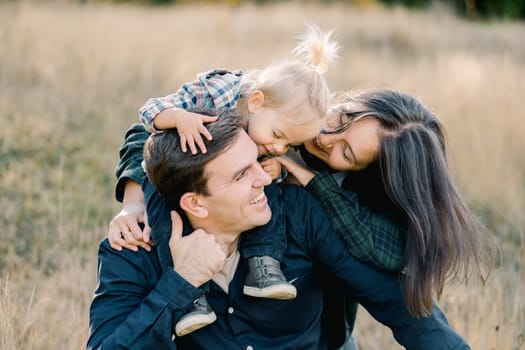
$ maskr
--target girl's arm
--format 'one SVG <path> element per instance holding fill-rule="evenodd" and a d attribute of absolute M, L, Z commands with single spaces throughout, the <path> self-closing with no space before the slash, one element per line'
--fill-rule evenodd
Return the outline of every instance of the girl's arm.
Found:
<path fill-rule="evenodd" d="M 146 177 L 142 167 L 144 145 L 151 132 L 158 128 L 176 128 L 181 137 L 181 150 L 186 151 L 188 146 L 193 155 L 197 153 L 197 145 L 204 154 L 206 149 L 201 137 L 203 136 L 210 140 L 211 136 L 203 124 L 216 120 L 215 116 L 206 116 L 185 111 L 193 107 L 218 108 L 231 108 L 237 103 L 238 86 L 242 72 L 237 71 L 233 72 L 225 70 L 213 70 L 199 75 L 195 81 L 184 84 L 178 91 L 165 97 L 149 99 L 139 112 L 143 125 L 136 124 L 131 127 L 126 134 L 124 143 L 120 150 L 120 161 L 116 171 L 117 178 L 116 195 L 117 199 L 122 202 L 128 190 L 127 184 L 135 182 L 132 188 L 140 189 L 140 193 L 132 193 L 130 202 L 126 204 L 131 210 L 124 208 L 111 222 L 108 238 L 113 248 L 118 249 L 123 245 L 124 238 L 127 245 L 135 245 L 139 242 L 149 242 L 149 230 L 144 231 L 144 236 L 138 233 L 136 227 L 142 215 L 142 222 L 146 224 L 143 206 L 144 199 L 140 185 Z M 129 230 L 133 235 L 120 236 Z M 138 244 L 146 249 L 148 245 Z"/>

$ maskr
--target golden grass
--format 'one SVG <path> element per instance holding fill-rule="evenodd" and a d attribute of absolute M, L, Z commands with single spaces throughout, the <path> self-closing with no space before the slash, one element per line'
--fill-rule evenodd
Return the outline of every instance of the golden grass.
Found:
<path fill-rule="evenodd" d="M 494 271 L 485 288 L 475 284 L 447 288 L 440 302 L 454 328 L 468 340 L 473 349 L 525 349 L 525 323 L 524 282 L 525 244 L 525 125 L 521 104 L 525 91 L 525 25 L 517 23 L 476 23 L 459 20 L 444 9 L 435 7 L 425 12 L 412 12 L 398 8 L 390 11 L 374 5 L 361 8 L 335 4 L 330 6 L 290 4 L 236 7 L 193 5 L 151 8 L 124 6 L 54 3 L 43 4 L 23 3 L 0 3 L 0 115 L 3 126 L 0 130 L 0 198 L 2 237 L 0 245 L 0 349 L 83 349 L 88 332 L 87 311 L 96 281 L 96 243 L 106 235 L 107 222 L 119 209 L 113 198 L 113 169 L 117 162 L 117 150 L 127 125 L 137 120 L 137 110 L 148 97 L 167 94 L 202 70 L 221 66 L 246 69 L 265 65 L 276 59 L 286 58 L 304 22 L 313 21 L 325 28 L 333 28 L 342 47 L 340 60 L 328 71 L 327 78 L 334 90 L 373 86 L 391 86 L 420 97 L 442 119 L 448 132 L 451 165 L 462 192 L 476 211 L 496 234 L 504 252 L 499 268 Z M 360 311 L 356 333 L 361 349 L 398 349 L 388 331 Z"/>

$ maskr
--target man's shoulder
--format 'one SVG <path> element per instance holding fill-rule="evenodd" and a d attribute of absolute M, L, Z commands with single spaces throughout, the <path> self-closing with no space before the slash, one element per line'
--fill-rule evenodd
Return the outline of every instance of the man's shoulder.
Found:
<path fill-rule="evenodd" d="M 287 184 L 282 184 L 281 187 L 283 195 L 283 200 L 289 203 L 303 204 L 308 205 L 318 205 L 317 201 L 313 195 L 308 191 L 302 187 L 297 185 Z"/>
<path fill-rule="evenodd" d="M 285 208 L 286 215 L 290 218 L 301 218 L 303 224 L 307 221 L 312 223 L 327 220 L 327 214 L 313 194 L 312 194 L 304 188 L 297 185 L 281 185 L 282 191 L 282 198 Z"/>
<path fill-rule="evenodd" d="M 158 270 L 160 267 L 155 249 L 148 253 L 144 248 L 139 248 L 137 252 L 124 248 L 120 251 L 112 248 L 107 237 L 100 242 L 98 251 L 99 263 L 105 263 L 111 266 L 121 266 L 126 265 L 131 268 L 140 270 L 151 269 Z"/>

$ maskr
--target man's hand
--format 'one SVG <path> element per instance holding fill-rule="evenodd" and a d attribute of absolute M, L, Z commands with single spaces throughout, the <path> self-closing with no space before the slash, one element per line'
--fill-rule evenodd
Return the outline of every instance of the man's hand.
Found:
<path fill-rule="evenodd" d="M 172 232 L 169 245 L 173 261 L 174 270 L 196 288 L 208 281 L 218 272 L 223 268 L 226 261 L 226 255 L 216 241 L 214 236 L 199 228 L 189 235 L 182 237 L 183 228 L 182 221 L 178 213 L 171 211 L 172 227 Z"/>

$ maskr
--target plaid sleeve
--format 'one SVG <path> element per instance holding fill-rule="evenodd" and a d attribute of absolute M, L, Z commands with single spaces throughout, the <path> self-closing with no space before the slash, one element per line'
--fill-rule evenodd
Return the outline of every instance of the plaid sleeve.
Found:
<path fill-rule="evenodd" d="M 224 69 L 216 69 L 202 74 L 198 77 L 206 88 L 209 95 L 213 100 L 214 108 L 231 108 L 235 107 L 240 96 L 240 80 L 242 75 L 242 71 L 231 71 Z"/>
<path fill-rule="evenodd" d="M 153 124 L 154 118 L 162 111 L 169 108 L 176 108 L 187 109 L 191 107 L 216 108 L 224 107 L 229 108 L 235 107 L 239 96 L 239 84 L 242 71 L 231 71 L 223 69 L 215 69 L 213 70 L 199 74 L 196 80 L 183 84 L 179 90 L 174 93 L 164 97 L 156 98 L 150 98 L 146 103 L 139 111 L 140 120 L 148 131 L 155 132 Z"/>
<path fill-rule="evenodd" d="M 328 173 L 319 173 L 312 179 L 306 188 L 315 195 L 327 212 L 336 231 L 342 236 L 351 254 L 358 259 L 380 269 L 390 271 L 399 271 L 403 268 L 404 262 L 403 256 L 405 239 L 403 234 L 406 228 L 403 224 L 397 223 L 383 215 L 372 211 L 368 208 L 360 205 L 358 199 L 357 194 L 340 188 L 334 178 Z"/>
<path fill-rule="evenodd" d="M 153 124 L 154 118 L 161 112 L 166 109 L 173 108 L 179 108 L 186 109 L 197 105 L 205 107 L 212 99 L 207 93 L 205 86 L 201 83 L 200 79 L 195 81 L 183 84 L 179 90 L 174 93 L 164 97 L 156 98 L 150 98 L 143 107 L 140 108 L 139 112 L 140 120 L 148 131 L 153 132 L 155 131 Z"/>
<path fill-rule="evenodd" d="M 125 184 L 128 179 L 136 182 L 140 184 L 144 179 L 146 175 L 141 165 L 143 158 L 143 148 L 146 141 L 150 134 L 144 129 L 143 125 L 137 123 L 132 125 L 127 131 L 125 136 L 124 141 L 119 150 L 119 154 L 120 158 L 119 163 L 115 170 L 115 174 L 117 178 L 117 184 L 115 189 L 116 199 L 120 202 L 122 202 L 124 195 Z"/>

